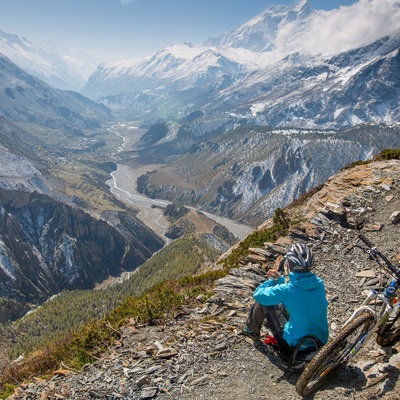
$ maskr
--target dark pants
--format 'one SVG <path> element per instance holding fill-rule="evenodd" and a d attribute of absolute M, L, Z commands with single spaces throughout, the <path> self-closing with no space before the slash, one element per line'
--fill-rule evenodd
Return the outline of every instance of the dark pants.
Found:
<path fill-rule="evenodd" d="M 251 308 L 246 323 L 249 329 L 258 334 L 264 321 L 266 318 L 267 326 L 283 351 L 290 353 L 294 349 L 284 340 L 283 335 L 284 326 L 288 320 L 289 316 L 283 305 L 263 306 L 256 302 L 255 302 Z"/>

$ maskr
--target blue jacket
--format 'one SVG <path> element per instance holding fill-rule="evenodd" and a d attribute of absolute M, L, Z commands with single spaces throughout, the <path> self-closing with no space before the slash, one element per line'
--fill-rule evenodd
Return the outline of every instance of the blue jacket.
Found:
<path fill-rule="evenodd" d="M 255 291 L 253 295 L 254 299 L 260 304 L 266 306 L 281 304 L 285 307 L 289 314 L 290 318 L 284 328 L 283 336 L 287 343 L 295 347 L 303 336 L 309 335 L 313 335 L 319 338 L 324 345 L 327 342 L 329 333 L 327 313 L 328 304 L 323 281 L 311 272 L 300 273 L 292 272 L 289 275 L 289 280 L 286 284 L 285 278 L 281 276 L 276 283 L 273 279 L 269 279 L 260 285 Z"/>

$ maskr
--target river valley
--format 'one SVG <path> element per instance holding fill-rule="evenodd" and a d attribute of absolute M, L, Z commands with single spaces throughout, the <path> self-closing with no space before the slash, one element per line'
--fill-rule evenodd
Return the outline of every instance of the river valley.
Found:
<path fill-rule="evenodd" d="M 121 200 L 133 206 L 139 210 L 138 218 L 168 242 L 170 241 L 164 235 L 165 231 L 168 227 L 169 223 L 163 215 L 163 208 L 171 202 L 163 200 L 151 199 L 139 193 L 138 194 L 136 182 L 137 178 L 149 171 L 157 169 L 158 165 L 128 165 L 118 161 L 123 152 L 138 150 L 134 146 L 140 138 L 145 132 L 145 130 L 119 123 L 108 130 L 121 138 L 122 142 L 117 154 L 113 154 L 117 164 L 117 170 L 112 173 L 111 178 L 107 183 L 110 186 L 111 192 Z M 240 239 L 246 237 L 254 228 L 241 224 L 229 219 L 213 215 L 203 211 L 199 210 L 208 217 L 213 220 L 224 226 L 233 234 Z"/>

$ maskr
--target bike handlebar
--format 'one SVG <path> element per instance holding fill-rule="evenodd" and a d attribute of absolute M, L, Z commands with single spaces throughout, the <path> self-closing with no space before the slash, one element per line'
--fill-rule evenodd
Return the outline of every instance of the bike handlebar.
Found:
<path fill-rule="evenodd" d="M 400 268 L 396 268 L 381 251 L 368 240 L 364 235 L 361 234 L 358 236 L 360 240 L 364 242 L 368 247 L 367 253 L 376 261 L 379 262 L 377 258 L 378 255 L 384 262 L 389 269 L 396 277 L 399 281 L 400 279 Z"/>

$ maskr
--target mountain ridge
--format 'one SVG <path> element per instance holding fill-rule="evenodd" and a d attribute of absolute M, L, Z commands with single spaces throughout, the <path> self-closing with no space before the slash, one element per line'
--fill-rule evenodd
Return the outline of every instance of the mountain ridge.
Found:
<path fill-rule="evenodd" d="M 87 98 L 77 93 L 70 91 L 64 91 L 52 88 L 51 86 L 29 74 L 19 67 L 6 57 L 0 54 L 0 80 L 2 87 L 0 94 L 0 111 L 3 116 L 14 121 L 20 122 L 37 123 L 44 125 L 53 125 L 54 127 L 77 128 L 99 128 L 102 121 L 104 123 L 112 120 L 111 114 L 109 109 L 103 105 L 98 104 Z"/>
<path fill-rule="evenodd" d="M 167 160 L 165 165 L 153 169 L 138 179 L 138 191 L 152 198 L 158 198 L 194 206 L 203 210 L 243 222 L 251 226 L 257 226 L 266 215 L 271 216 L 276 208 L 284 207 L 297 197 L 323 182 L 330 176 L 357 159 L 364 160 L 370 158 L 387 147 L 400 147 L 399 127 L 388 128 L 384 125 L 366 125 L 342 131 L 251 127 L 236 128 L 196 144 L 195 134 L 186 136 L 191 149 L 187 154 Z M 166 149 L 172 149 L 172 141 L 170 148 L 166 144 L 154 146 L 153 153 L 160 157 Z M 151 147 L 144 151 L 146 159 L 151 153 Z M 185 182 L 185 185 L 173 184 L 169 182 Z M 191 131 L 187 128 L 186 133 Z"/>
<path fill-rule="evenodd" d="M 301 26 L 297 27 L 300 30 L 297 32 L 293 32 L 293 36 L 301 34 L 307 24 L 307 19 L 315 13 L 321 13 L 321 11 L 315 11 L 307 0 L 302 0 L 293 5 L 282 5 L 270 6 L 263 12 L 257 16 L 251 19 L 235 30 L 226 33 L 216 38 L 210 38 L 203 44 L 217 46 L 238 47 L 245 48 L 252 51 L 263 52 L 268 52 L 276 49 L 277 45 L 275 42 L 280 27 L 298 20 L 302 22 Z"/>
<path fill-rule="evenodd" d="M 0 218 L 2 227 L 0 231 L 0 274 L 1 278 L 0 293 L 3 302 L 0 312 L 0 321 L 4 323 L 22 316 L 30 309 L 64 290 L 83 289 L 92 289 L 98 284 L 112 276 L 119 276 L 125 271 L 132 271 L 148 259 L 152 254 L 163 246 L 163 241 L 137 221 L 134 215 L 128 211 L 109 213 L 108 219 L 96 219 L 87 212 L 60 202 L 46 195 L 35 192 L 12 191 L 0 189 Z M 8 311 L 4 312 L 4 302 L 19 304 L 19 311 L 12 314 Z M 111 216 L 115 224 L 110 224 Z"/>

